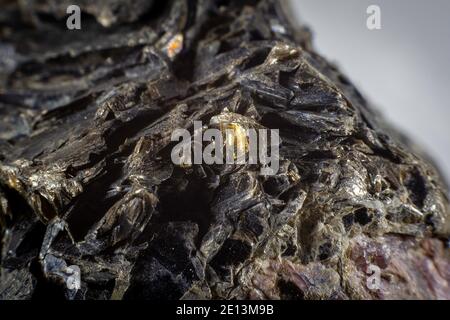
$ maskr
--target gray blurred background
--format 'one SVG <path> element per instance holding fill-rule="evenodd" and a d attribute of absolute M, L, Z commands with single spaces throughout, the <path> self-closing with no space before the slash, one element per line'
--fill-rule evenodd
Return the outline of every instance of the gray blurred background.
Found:
<path fill-rule="evenodd" d="M 363 93 L 384 115 L 387 119 L 420 145 L 436 162 L 450 183 L 450 11 L 450 0 L 289 0 L 293 13 L 297 19 L 311 28 L 314 36 L 314 44 L 318 51 L 331 61 L 335 62 Z M 367 7 L 374 4 L 381 8 L 381 30 L 368 30 L 366 26 L 367 14 Z"/>

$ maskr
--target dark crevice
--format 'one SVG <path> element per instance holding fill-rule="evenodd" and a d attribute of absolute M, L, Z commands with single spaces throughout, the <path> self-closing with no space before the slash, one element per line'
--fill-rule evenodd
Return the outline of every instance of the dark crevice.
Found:
<path fill-rule="evenodd" d="M 409 192 L 409 197 L 416 207 L 420 209 L 424 207 L 424 202 L 427 196 L 427 190 L 425 180 L 418 170 L 415 169 L 410 172 L 405 180 L 405 186 Z"/>
<path fill-rule="evenodd" d="M 22 196 L 19 192 L 5 185 L 1 184 L 0 183 L 0 187 L 4 194 L 8 202 L 8 206 L 10 207 L 12 218 L 6 217 L 6 222 L 7 226 L 24 217 L 31 217 L 33 214 L 33 210 L 28 203 Z"/>
<path fill-rule="evenodd" d="M 121 194 L 107 195 L 113 183 L 119 181 L 122 174 L 122 166 L 115 164 L 111 164 L 103 175 L 87 186 L 81 195 L 73 199 L 68 211 L 67 222 L 70 232 L 76 241 L 82 241 L 95 222 L 99 221 L 107 211 L 116 201 L 120 199 Z"/>
<path fill-rule="evenodd" d="M 358 208 L 354 213 L 354 221 L 358 223 L 363 226 L 366 225 L 371 222 L 372 218 L 370 214 L 369 216 L 367 209 L 365 208 Z"/>
<path fill-rule="evenodd" d="M 31 299 L 33 300 L 50 301 L 61 301 L 66 300 L 65 293 L 64 285 L 52 281 L 46 277 L 42 269 L 42 264 L 36 259 L 31 262 L 30 271 L 36 279 L 36 285 L 33 292 Z"/>
<path fill-rule="evenodd" d="M 299 288 L 292 282 L 283 280 L 284 279 L 279 279 L 277 283 L 280 295 L 280 299 L 285 300 L 304 300 L 305 296 L 303 291 Z"/>
<path fill-rule="evenodd" d="M 270 52 L 271 48 L 264 48 L 262 49 L 257 51 L 251 56 L 243 62 L 241 66 L 241 70 L 244 71 L 258 66 L 264 63 L 268 56 Z"/>
<path fill-rule="evenodd" d="M 210 203 L 213 197 L 212 189 L 208 188 L 206 181 L 201 178 L 192 175 L 188 180 L 177 180 L 177 172 L 174 172 L 173 177 L 169 180 L 164 182 L 159 188 L 158 193 L 160 200 L 157 209 L 160 213 L 153 221 L 153 223 L 162 223 L 172 221 L 189 221 L 197 223 L 199 227 L 199 232 L 197 240 L 199 245 L 201 240 L 211 225 L 213 216 L 210 210 Z M 179 176 L 182 177 L 181 171 Z"/>

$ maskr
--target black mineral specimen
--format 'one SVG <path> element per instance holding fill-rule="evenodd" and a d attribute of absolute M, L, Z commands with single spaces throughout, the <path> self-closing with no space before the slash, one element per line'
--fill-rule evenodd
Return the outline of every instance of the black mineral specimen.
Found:
<path fill-rule="evenodd" d="M 436 169 L 407 139 L 389 127 L 340 71 L 314 51 L 308 30 L 289 21 L 286 8 L 276 1 L 147 0 L 53 1 L 26 1 L 0 0 L 0 299 L 390 299 L 395 298 L 450 299 L 450 212 L 446 187 Z M 237 127 L 246 125 L 280 130 L 280 168 L 275 176 L 261 175 L 259 165 L 175 165 L 171 160 L 172 132 L 180 127 L 192 131 L 194 120 L 207 124 L 229 117 Z M 78 3 L 82 12 L 82 30 L 66 29 L 66 7 Z M 381 271 L 379 287 L 375 289 L 366 283 L 377 268 Z"/>

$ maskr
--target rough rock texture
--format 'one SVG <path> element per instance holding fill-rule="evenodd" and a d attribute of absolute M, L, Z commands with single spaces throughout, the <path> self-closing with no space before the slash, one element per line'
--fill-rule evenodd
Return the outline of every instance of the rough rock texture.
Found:
<path fill-rule="evenodd" d="M 344 75 L 313 51 L 308 30 L 289 23 L 281 5 L 274 1 L 128 1 L 124 0 L 78 1 L 83 13 L 81 30 L 66 30 L 65 11 L 68 1 L 1 1 L 0 17 L 0 201 L 1 262 L 0 295 L 2 299 L 56 298 L 77 299 L 245 298 L 260 299 L 376 299 L 411 298 L 450 299 L 450 212 L 446 188 L 436 170 L 406 139 L 388 127 Z M 262 176 L 258 166 L 209 165 L 175 166 L 170 159 L 172 131 L 177 128 L 192 129 L 194 119 L 208 124 L 212 117 L 226 113 L 239 123 L 252 123 L 281 130 L 280 169 L 276 176 Z M 368 289 L 370 265 L 381 268 L 380 289 Z"/>

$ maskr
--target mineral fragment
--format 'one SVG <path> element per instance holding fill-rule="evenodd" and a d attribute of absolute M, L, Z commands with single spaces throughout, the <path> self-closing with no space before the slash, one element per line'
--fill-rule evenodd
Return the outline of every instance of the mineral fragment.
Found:
<path fill-rule="evenodd" d="M 397 298 L 450 299 L 450 213 L 447 188 L 434 166 L 411 142 L 387 125 L 342 73 L 314 51 L 308 29 L 291 23 L 284 7 L 276 1 L 212 1 L 208 0 L 136 1 L 116 0 L 88 1 L 1 1 L 0 23 L 0 299 L 214 299 L 388 299 Z M 172 131 L 181 128 L 193 133 L 194 120 L 208 125 L 278 129 L 281 137 L 279 171 L 274 175 L 261 175 L 258 164 L 178 166 L 171 161 Z M 81 30 L 66 30 L 66 6 L 77 3 L 83 13 Z"/>

